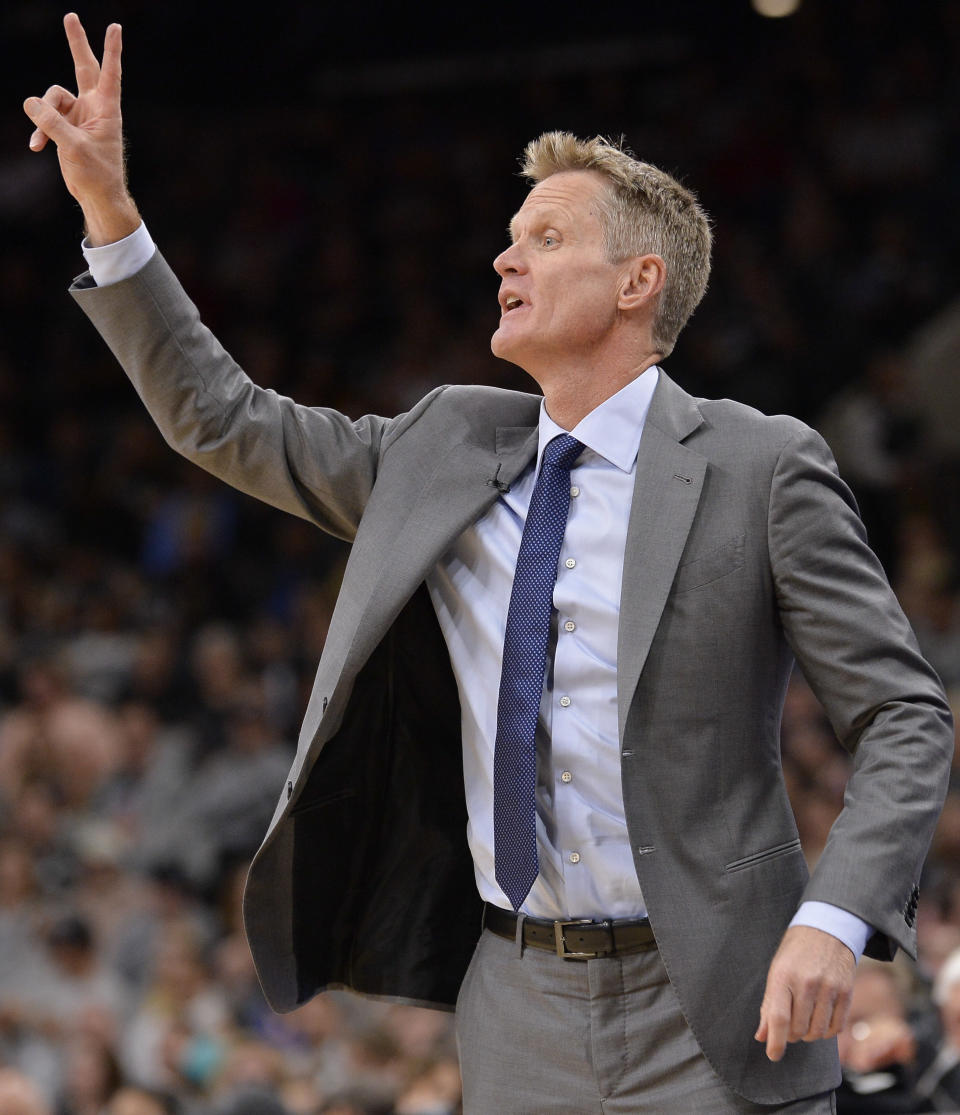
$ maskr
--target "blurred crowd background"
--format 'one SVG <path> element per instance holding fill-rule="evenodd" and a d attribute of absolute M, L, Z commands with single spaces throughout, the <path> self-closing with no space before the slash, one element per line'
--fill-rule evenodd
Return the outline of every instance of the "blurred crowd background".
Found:
<path fill-rule="evenodd" d="M 374 6 L 334 12 L 298 1 L 252 20 L 224 6 L 96 1 L 80 12 L 98 42 L 108 20 L 123 21 L 131 186 L 155 238 L 214 329 L 255 380 L 307 403 L 393 415 L 443 381 L 529 386 L 487 347 L 498 313 L 492 261 L 526 189 L 515 173 L 523 143 L 549 127 L 615 135 L 695 188 L 717 224 L 712 288 L 666 367 L 688 390 L 800 415 L 824 432 L 858 498 L 871 536 L 925 651 L 960 704 L 960 410 L 955 383 L 959 358 L 960 2 L 904 5 L 883 0 L 807 0 L 789 20 L 763 20 L 742 0 L 671 4 L 671 11 L 630 15 L 593 3 L 588 26 L 558 5 L 468 14 Z M 5 54 L 0 139 L 0 1111 L 7 1115 L 453 1115 L 460 1087 L 449 1016 L 332 993 L 283 1018 L 269 1012 L 258 989 L 238 915 L 243 876 L 281 789 L 345 558 L 343 545 L 225 488 L 173 456 L 65 288 L 81 268 L 79 213 L 62 190 L 53 154 L 30 155 L 19 101 L 52 83 L 73 84 L 57 7 L 44 0 L 7 0 L 0 15 Z M 841 1112 L 960 1109 L 960 766 L 920 890 L 919 963 L 861 964 L 852 1018 L 841 1042 L 846 1077 Z M 840 807 L 849 766 L 814 695 L 796 675 L 783 720 L 784 762 L 805 851 L 813 864 Z"/>

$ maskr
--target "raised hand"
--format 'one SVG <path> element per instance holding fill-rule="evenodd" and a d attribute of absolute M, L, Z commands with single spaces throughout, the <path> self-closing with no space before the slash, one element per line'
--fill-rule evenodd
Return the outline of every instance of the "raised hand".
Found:
<path fill-rule="evenodd" d="M 86 218 L 88 238 L 95 245 L 111 242 L 130 234 L 141 221 L 127 189 L 123 147 L 122 120 L 120 107 L 122 34 L 120 25 L 111 23 L 106 32 L 102 64 L 97 61 L 77 14 L 69 12 L 63 20 L 75 68 L 77 94 L 57 85 L 51 86 L 42 98 L 30 97 L 24 102 L 24 111 L 37 127 L 29 141 L 30 150 L 40 152 L 51 139 L 56 145 L 62 175 L 67 188 L 80 204 Z"/>

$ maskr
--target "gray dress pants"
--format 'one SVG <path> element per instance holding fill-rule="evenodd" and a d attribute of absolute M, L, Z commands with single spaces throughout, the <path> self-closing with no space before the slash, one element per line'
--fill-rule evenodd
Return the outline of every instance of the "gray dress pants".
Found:
<path fill-rule="evenodd" d="M 755 1105 L 729 1090 L 706 1061 L 681 1012 L 657 950 L 627 956 L 567 962 L 547 951 L 519 945 L 485 930 L 467 972 L 457 1004 L 456 1024 L 464 1091 L 464 1115 L 748 1115 L 788 1111 L 792 1115 L 829 1115 L 836 1110 L 832 1092 L 782 1106 Z"/>

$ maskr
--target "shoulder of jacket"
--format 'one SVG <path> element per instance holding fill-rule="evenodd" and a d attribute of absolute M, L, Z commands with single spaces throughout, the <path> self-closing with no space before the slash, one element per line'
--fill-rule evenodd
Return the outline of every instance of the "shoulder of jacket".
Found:
<path fill-rule="evenodd" d="M 467 438 L 500 427 L 535 426 L 539 418 L 540 396 L 479 385 L 442 385 L 430 391 L 406 412 L 389 422 L 381 448 L 382 453 L 404 435 L 435 437 L 442 433 L 445 440 Z"/>
<path fill-rule="evenodd" d="M 443 405 L 454 408 L 462 408 L 472 413 L 503 415 L 505 419 L 532 413 L 536 422 L 542 397 L 536 394 L 482 385 L 447 385 L 439 398 Z"/>
<path fill-rule="evenodd" d="M 754 443 L 764 443 L 777 452 L 799 436 L 819 436 L 810 426 L 798 418 L 784 414 L 768 415 L 753 407 L 730 399 L 695 399 L 707 427 L 731 435 L 747 437 Z"/>
<path fill-rule="evenodd" d="M 537 425 L 541 398 L 537 395 L 481 385 L 446 385 L 433 390 L 409 411 L 407 417 L 415 421 L 424 417 L 470 428 Z"/>

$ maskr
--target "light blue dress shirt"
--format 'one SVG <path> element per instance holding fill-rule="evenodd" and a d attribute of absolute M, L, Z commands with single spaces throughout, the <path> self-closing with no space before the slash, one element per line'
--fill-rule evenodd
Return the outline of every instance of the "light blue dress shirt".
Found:
<path fill-rule="evenodd" d="M 653 366 L 591 412 L 570 432 L 587 446 L 571 474 L 571 502 L 554 595 L 556 622 L 538 729 L 537 829 L 541 871 L 521 910 L 529 915 L 548 918 L 643 916 L 645 906 L 633 864 L 621 788 L 617 708 L 617 644 L 620 588 L 638 448 L 659 373 Z M 468 836 L 481 897 L 503 908 L 511 906 L 495 881 L 493 851 L 493 760 L 501 654 L 516 557 L 541 454 L 548 441 L 562 431 L 541 406 L 537 458 L 480 520 L 462 534 L 427 578 L 427 586 L 447 643 L 461 698 Z M 82 248 L 94 281 L 101 286 L 127 278 L 148 262 L 156 247 L 143 223 L 133 234 L 111 245 Z M 842 940 L 858 959 L 873 929 L 850 912 L 823 902 L 804 902 L 791 922 L 821 929 Z"/>
<path fill-rule="evenodd" d="M 659 373 L 652 367 L 590 413 L 570 433 L 586 446 L 571 472 L 571 500 L 554 593 L 555 622 L 538 728 L 537 826 L 540 873 L 521 908 L 528 915 L 545 918 L 643 916 L 645 908 L 634 866 L 622 795 L 617 700 L 617 642 L 623 559 L 639 441 Z M 523 527 L 543 450 L 562 430 L 541 405 L 537 459 L 473 526 L 464 531 L 426 580 L 447 644 L 460 691 L 469 841 L 481 897 L 501 907 L 511 906 L 495 880 L 492 776 L 501 660 L 508 607 Z"/>

